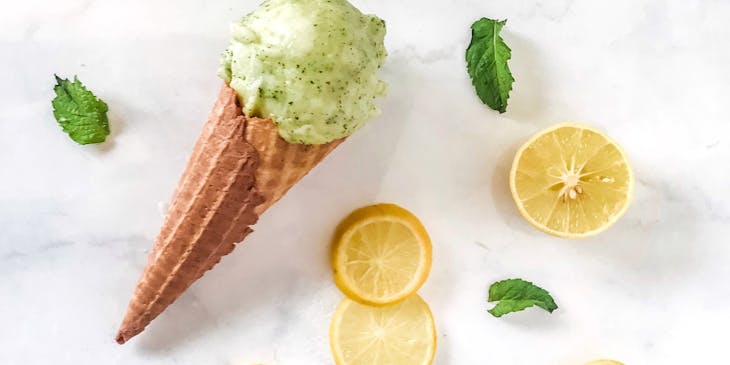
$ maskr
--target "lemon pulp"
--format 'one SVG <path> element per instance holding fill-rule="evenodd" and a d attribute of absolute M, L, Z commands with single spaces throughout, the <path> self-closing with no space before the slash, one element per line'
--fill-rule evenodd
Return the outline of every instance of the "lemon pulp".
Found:
<path fill-rule="evenodd" d="M 632 198 L 634 181 L 633 172 L 627 157 L 622 148 L 605 134 L 585 126 L 574 124 L 561 124 L 540 133 L 527 142 L 518 152 L 514 160 L 510 176 L 510 185 L 513 197 L 520 212 L 530 223 L 543 231 L 560 237 L 577 238 L 593 235 L 609 227 L 625 212 Z"/>
<path fill-rule="evenodd" d="M 436 348 L 436 331 L 434 321 L 428 305 L 417 295 L 412 295 L 402 302 L 390 306 L 374 307 L 361 304 L 346 298 L 342 300 L 333 317 L 330 329 L 330 344 L 336 365 L 427 365 L 432 363 Z"/>

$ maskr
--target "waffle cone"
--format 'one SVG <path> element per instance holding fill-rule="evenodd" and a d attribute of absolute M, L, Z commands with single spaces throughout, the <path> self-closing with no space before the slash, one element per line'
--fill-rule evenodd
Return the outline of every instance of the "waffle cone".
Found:
<path fill-rule="evenodd" d="M 339 140 L 323 145 L 305 145 L 288 143 L 279 136 L 277 127 L 271 119 L 251 118 L 245 116 L 237 102 L 237 93 L 225 84 L 196 144 L 186 168 L 179 182 L 171 204 L 146 266 L 135 290 L 116 338 L 117 343 L 122 344 L 139 333 L 199 278 L 216 264 L 252 231 L 251 227 L 262 213 L 282 197 L 285 193 L 344 140 Z"/>

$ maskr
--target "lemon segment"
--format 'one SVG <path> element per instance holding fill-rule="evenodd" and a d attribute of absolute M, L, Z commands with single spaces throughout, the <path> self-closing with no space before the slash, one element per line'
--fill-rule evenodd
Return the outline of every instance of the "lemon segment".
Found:
<path fill-rule="evenodd" d="M 341 301 L 332 319 L 330 330 L 330 343 L 335 363 L 339 365 L 426 365 L 432 364 L 436 348 L 436 331 L 434 321 L 428 305 L 417 295 L 413 295 L 395 305 L 379 307 L 367 306 L 346 298 Z"/>
<path fill-rule="evenodd" d="M 420 288 L 430 272 L 432 256 L 432 248 L 430 238 L 418 218 L 408 211 L 396 205 L 390 204 L 379 204 L 358 209 L 352 213 L 339 224 L 333 240 L 332 259 L 335 283 L 345 295 L 360 303 L 378 306 L 393 304 L 405 299 Z"/>
<path fill-rule="evenodd" d="M 620 146 L 606 135 L 589 127 L 576 124 L 560 124 L 539 133 L 522 146 L 515 157 L 510 175 L 510 186 L 513 198 L 522 216 L 537 228 L 547 233 L 566 238 L 578 238 L 594 235 L 608 228 L 624 214 L 633 196 L 634 179 L 633 172 L 626 154 Z"/>

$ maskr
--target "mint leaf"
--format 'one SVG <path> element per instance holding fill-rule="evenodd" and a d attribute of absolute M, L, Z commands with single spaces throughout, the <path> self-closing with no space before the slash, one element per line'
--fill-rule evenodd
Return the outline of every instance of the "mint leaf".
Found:
<path fill-rule="evenodd" d="M 107 104 L 98 98 L 90 91 L 75 76 L 73 82 L 54 75 L 57 83 L 54 87 L 56 95 L 52 102 L 54 117 L 71 139 L 82 145 L 103 142 L 110 133 L 107 114 L 108 110 Z"/>
<path fill-rule="evenodd" d="M 495 317 L 500 317 L 506 314 L 523 310 L 529 307 L 536 306 L 542 308 L 551 313 L 558 308 L 550 294 L 545 290 L 527 281 L 520 279 L 509 279 L 494 283 L 489 287 L 489 293 L 488 302 L 492 302 L 499 301 L 493 309 L 487 311 Z"/>
<path fill-rule="evenodd" d="M 507 107 L 507 103 L 514 79 L 508 66 L 508 61 L 511 57 L 511 50 L 505 43 L 499 34 L 507 20 L 498 21 L 486 18 L 482 18 L 471 25 L 472 37 L 471 42 L 466 51 L 467 69 L 479 98 L 492 109 L 504 113 Z"/>

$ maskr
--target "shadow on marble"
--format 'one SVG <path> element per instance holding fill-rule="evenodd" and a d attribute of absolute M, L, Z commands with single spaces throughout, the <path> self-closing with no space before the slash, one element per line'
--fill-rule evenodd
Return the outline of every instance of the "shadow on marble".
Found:
<path fill-rule="evenodd" d="M 534 238 L 546 236 L 522 218 L 515 205 L 509 185 L 509 177 L 514 157 L 522 142 L 520 142 L 505 149 L 499 156 L 492 175 L 491 186 L 491 193 L 495 208 L 504 223 L 511 228 Z"/>
<path fill-rule="evenodd" d="M 616 265 L 629 269 L 629 273 L 647 281 L 647 285 L 654 285 L 659 280 L 670 280 L 675 281 L 673 285 L 681 284 L 683 278 L 698 270 L 700 252 L 696 240 L 698 236 L 696 220 L 699 215 L 690 198 L 662 180 L 645 177 L 638 177 L 636 183 L 634 201 L 624 217 L 607 231 L 595 237 L 585 240 L 585 244 L 576 248 L 579 252 L 599 258 L 606 258 Z"/>
<path fill-rule="evenodd" d="M 547 96 L 550 91 L 543 75 L 545 71 L 540 62 L 545 56 L 540 54 L 538 47 L 531 41 L 517 34 L 506 32 L 504 36 L 512 51 L 512 57 L 509 65 L 515 80 L 509 101 L 507 115 L 513 119 L 532 123 L 537 122 L 544 128 L 556 121 L 544 119 L 549 115 L 545 113 Z"/>
<path fill-rule="evenodd" d="M 122 134 L 126 127 L 126 121 L 121 116 L 121 114 L 114 110 L 115 106 L 122 105 L 122 100 L 110 100 L 108 104 L 113 105 L 110 109 L 108 113 L 109 124 L 110 130 L 110 134 L 103 143 L 91 145 L 95 150 L 103 154 L 107 153 L 113 149 L 116 143 L 118 136 Z"/>
<path fill-rule="evenodd" d="M 154 357 L 166 357 L 172 354 L 184 352 L 184 348 L 190 346 L 203 346 L 208 341 L 205 337 L 216 338 L 229 336 L 246 337 L 235 333 L 252 331 L 263 336 L 275 338 L 277 333 L 286 329 L 296 305 L 308 298 L 316 299 L 318 293 L 316 289 L 329 280 L 326 254 L 328 242 L 325 238 L 328 234 L 329 225 L 319 222 L 313 223 L 314 231 L 278 239 L 285 230 L 284 226 L 267 224 L 252 235 L 232 253 L 227 256 L 211 271 L 207 273 L 190 288 L 142 333 L 130 343 L 139 352 Z M 319 244 L 301 243 L 300 236 L 314 237 Z M 247 343 L 243 342 L 240 348 L 245 349 Z"/>
<path fill-rule="evenodd" d="M 561 308 L 559 308 L 551 314 L 538 307 L 531 307 L 519 312 L 506 315 L 498 319 L 512 326 L 519 327 L 532 331 L 555 331 L 562 327 L 567 327 L 561 319 Z"/>
<path fill-rule="evenodd" d="M 433 364 L 438 365 L 452 365 L 451 358 L 449 351 L 450 345 L 448 335 L 447 333 L 442 333 L 438 336 L 436 352 L 434 359 Z M 437 329 L 438 332 L 438 326 Z"/>
<path fill-rule="evenodd" d="M 448 308 L 452 308 L 455 296 L 453 292 L 455 288 L 454 284 L 458 281 L 452 270 L 459 265 L 454 263 L 455 259 L 451 254 L 451 250 L 446 247 L 452 242 L 444 241 L 434 241 L 434 259 L 431 272 L 429 277 L 420 293 L 424 295 L 433 314 L 437 332 L 437 347 L 434 360 L 434 364 L 439 365 L 450 365 L 451 356 L 449 352 L 450 344 L 448 334 L 448 326 L 445 320 L 442 320 L 440 314 L 448 312 Z"/>

